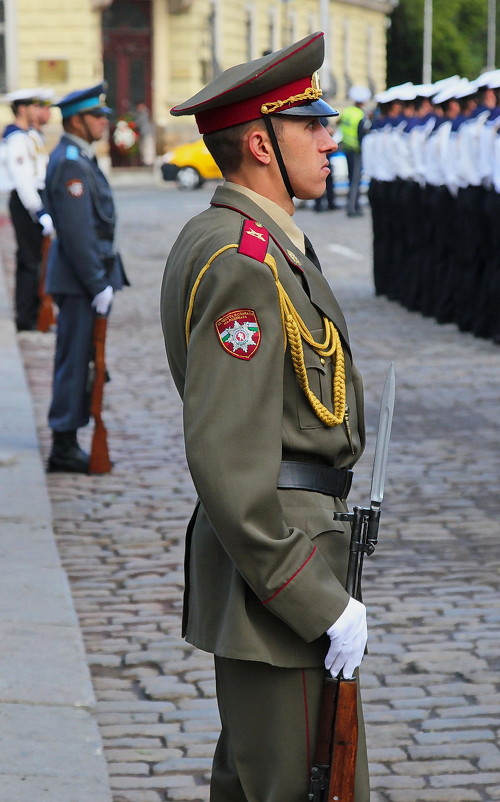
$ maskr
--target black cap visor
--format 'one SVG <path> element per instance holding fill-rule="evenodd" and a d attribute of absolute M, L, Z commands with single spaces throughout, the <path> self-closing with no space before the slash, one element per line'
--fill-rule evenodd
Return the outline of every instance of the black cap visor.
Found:
<path fill-rule="evenodd" d="M 310 103 L 303 105 L 293 107 L 273 113 L 274 114 L 294 116 L 321 117 L 338 116 L 339 112 L 331 107 L 330 105 L 321 99 L 319 99 Z"/>

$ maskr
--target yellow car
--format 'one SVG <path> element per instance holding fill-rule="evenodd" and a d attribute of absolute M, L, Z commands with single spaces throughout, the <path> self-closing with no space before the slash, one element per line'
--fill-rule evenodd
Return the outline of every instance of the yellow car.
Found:
<path fill-rule="evenodd" d="M 179 189 L 189 190 L 199 188 L 206 180 L 223 178 L 220 171 L 205 145 L 202 138 L 195 142 L 179 145 L 163 156 L 161 166 L 162 178 L 167 181 L 175 181 Z"/>

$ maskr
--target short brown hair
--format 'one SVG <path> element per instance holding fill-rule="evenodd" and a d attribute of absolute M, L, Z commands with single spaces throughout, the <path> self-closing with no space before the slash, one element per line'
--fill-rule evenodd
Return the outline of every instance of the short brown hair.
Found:
<path fill-rule="evenodd" d="M 206 134 L 203 137 L 205 144 L 218 166 L 224 176 L 234 174 L 240 168 L 243 157 L 243 152 L 242 145 L 245 134 L 253 127 L 264 127 L 264 120 L 255 120 L 250 122 L 247 122 L 218 131 Z M 282 127 L 281 120 L 278 120 L 277 116 L 273 116 L 273 123 L 278 140 L 281 134 Z"/>

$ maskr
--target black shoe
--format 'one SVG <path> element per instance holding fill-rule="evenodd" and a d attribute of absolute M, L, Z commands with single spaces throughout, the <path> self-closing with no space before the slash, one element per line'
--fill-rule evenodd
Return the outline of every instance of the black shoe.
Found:
<path fill-rule="evenodd" d="M 89 460 L 89 456 L 78 444 L 75 431 L 68 432 L 53 432 L 53 443 L 51 453 L 49 457 L 47 469 L 48 472 L 61 472 L 88 473 Z"/>

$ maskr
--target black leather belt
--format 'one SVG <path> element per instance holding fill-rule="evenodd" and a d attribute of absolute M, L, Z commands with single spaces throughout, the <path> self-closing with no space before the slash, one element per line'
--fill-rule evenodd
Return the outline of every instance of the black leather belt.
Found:
<path fill-rule="evenodd" d="M 353 474 L 351 470 L 294 461 L 282 461 L 277 487 L 283 489 L 300 489 L 316 492 L 346 500 L 351 487 Z"/>

